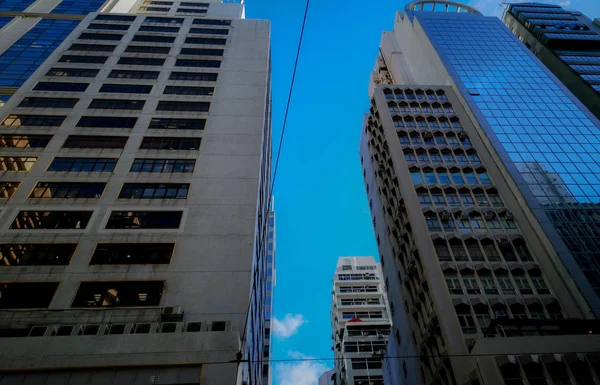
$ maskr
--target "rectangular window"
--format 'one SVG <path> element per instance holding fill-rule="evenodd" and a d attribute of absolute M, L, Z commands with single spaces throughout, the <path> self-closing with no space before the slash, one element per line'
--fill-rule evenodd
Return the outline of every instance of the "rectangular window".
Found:
<path fill-rule="evenodd" d="M 104 52 L 113 52 L 116 47 L 116 45 L 111 45 L 91 44 L 72 44 L 67 50 L 81 51 Z"/>
<path fill-rule="evenodd" d="M 124 183 L 124 184 L 118 197 L 120 199 L 187 199 L 189 188 L 189 183 L 165 183 L 161 184 L 155 183 Z"/>
<path fill-rule="evenodd" d="M 181 49 L 180 54 L 183 55 L 190 55 L 211 56 L 223 56 L 225 50 L 221 49 L 199 48 L 185 48 L 185 47 Z"/>
<path fill-rule="evenodd" d="M 216 81 L 219 74 L 213 73 L 198 73 L 176 72 L 172 72 L 169 79 L 172 80 L 196 81 Z"/>
<path fill-rule="evenodd" d="M 142 142 L 139 148 L 142 149 L 173 150 L 198 150 L 200 145 L 201 139 L 199 138 L 192 138 L 170 137 L 144 137 Z"/>
<path fill-rule="evenodd" d="M 112 211 L 106 226 L 107 229 L 175 229 L 179 228 L 183 212 L 181 211 Z"/>
<path fill-rule="evenodd" d="M 144 23 L 156 23 L 177 24 L 182 24 L 184 19 L 182 18 L 176 18 L 156 17 L 146 17 L 144 21 Z"/>
<path fill-rule="evenodd" d="M 93 211 L 20 211 L 17 215 L 10 227 L 10 229 L 85 229 L 92 215 Z"/>
<path fill-rule="evenodd" d="M 18 172 L 22 171 L 27 172 L 31 170 L 37 161 L 37 157 L 0 157 L 0 172 L 5 172 L 9 171 L 14 172 Z"/>
<path fill-rule="evenodd" d="M 165 63 L 165 59 L 158 58 L 136 57 L 121 57 L 117 64 L 126 65 L 133 65 L 138 66 L 142 65 L 147 66 L 161 66 Z"/>
<path fill-rule="evenodd" d="M 145 94 L 149 94 L 151 91 L 153 86 L 151 85 L 114 84 L 103 84 L 98 92 L 109 93 L 128 93 Z"/>
<path fill-rule="evenodd" d="M 231 25 L 231 20 L 225 20 L 205 19 L 194 19 L 193 24 L 206 25 L 216 25 L 227 26 Z"/>
<path fill-rule="evenodd" d="M 39 91 L 53 91 L 76 92 L 84 92 L 88 88 L 89 84 L 85 83 L 64 83 L 44 82 L 40 82 L 32 89 Z"/>
<path fill-rule="evenodd" d="M 228 35 L 229 29 L 206 28 L 191 28 L 189 33 L 207 34 Z"/>
<path fill-rule="evenodd" d="M 136 17 L 134 16 L 114 15 L 110 15 L 102 14 L 96 16 L 95 20 L 117 21 L 134 21 Z"/>
<path fill-rule="evenodd" d="M 93 109 L 104 109 L 127 110 L 142 110 L 145 103 L 145 100 L 136 100 L 114 99 L 93 99 L 88 108 Z"/>
<path fill-rule="evenodd" d="M 153 46 L 128 46 L 125 51 L 125 52 L 136 53 L 140 53 L 161 54 L 167 54 L 169 53 L 171 48 L 169 47 Z M 160 27 L 163 28 L 170 28 L 168 27 Z M 154 27 L 157 28 L 159 27 Z"/>
<path fill-rule="evenodd" d="M 55 98 L 33 97 L 25 97 L 18 106 L 19 107 L 44 108 L 73 108 L 80 99 L 72 98 Z"/>
<path fill-rule="evenodd" d="M 47 146 L 51 139 L 53 135 L 17 135 L 5 134 L 0 136 L 0 148 L 4 147 L 13 148 L 43 148 Z"/>
<path fill-rule="evenodd" d="M 123 35 L 119 34 L 97 33 L 91 33 L 83 32 L 79 37 L 79 39 L 86 40 L 100 40 L 119 41 L 122 39 Z"/>
<path fill-rule="evenodd" d="M 94 77 L 98 74 L 99 70 L 97 69 L 88 69 L 66 68 L 52 68 L 47 72 L 45 76 L 73 77 Z"/>
<path fill-rule="evenodd" d="M 70 63 L 84 63 L 101 64 L 105 63 L 108 57 L 104 56 L 94 56 L 88 55 L 84 56 L 80 55 L 63 55 L 57 62 Z"/>
<path fill-rule="evenodd" d="M 112 172 L 117 164 L 117 159 L 111 158 L 59 158 L 54 159 L 47 171 L 70 172 Z"/>
<path fill-rule="evenodd" d="M 199 7 L 209 7 L 209 3 L 201 3 L 185 2 L 181 2 L 181 6 Z"/>
<path fill-rule="evenodd" d="M 0 309 L 21 309 L 48 308 L 60 282 L 0 282 Z"/>
<path fill-rule="evenodd" d="M 225 45 L 227 40 L 228 39 L 214 38 L 207 38 L 191 37 L 187 37 L 185 41 L 186 44 L 200 44 L 221 45 Z"/>
<path fill-rule="evenodd" d="M 129 117 L 112 117 L 90 116 L 82 116 L 76 126 L 79 127 L 106 128 L 133 128 L 137 122 L 137 118 Z"/>
<path fill-rule="evenodd" d="M 1 181 L 0 184 L 0 199 L 10 199 L 14 194 L 19 187 L 21 183 L 22 182 L 17 182 Z"/>
<path fill-rule="evenodd" d="M 175 247 L 175 243 L 99 243 L 96 248 L 89 265 L 114 265 L 125 264 L 129 265 L 138 264 L 169 264 L 171 260 Z"/>
<path fill-rule="evenodd" d="M 139 31 L 159 32 L 168 33 L 177 33 L 180 29 L 181 28 L 177 27 L 157 26 L 147 25 L 142 25 L 139 29 Z"/>
<path fill-rule="evenodd" d="M 177 129 L 196 130 L 200 130 L 204 129 L 206 123 L 206 119 L 182 119 L 160 118 L 153 118 L 150 123 L 148 129 Z"/>
<path fill-rule="evenodd" d="M 157 306 L 160 304 L 165 284 L 165 281 L 115 281 L 111 282 L 99 281 L 83 281 L 80 285 L 73 301 L 71 307 L 75 308 L 122 307 L 138 307 Z"/>
<path fill-rule="evenodd" d="M 147 71 L 125 70 L 112 70 L 108 77 L 111 78 L 137 79 L 157 79 L 159 75 L 160 71 Z"/>
<path fill-rule="evenodd" d="M 159 101 L 156 110 L 161 111 L 181 111 L 204 112 L 208 112 L 210 107 L 210 102 L 188 102 L 166 101 Z"/>
<path fill-rule="evenodd" d="M 30 199 L 100 199 L 107 183 L 75 182 L 38 182 L 38 183 L 29 196 Z"/>
<path fill-rule="evenodd" d="M 191 159 L 144 159 L 136 158 L 133 163 L 130 172 L 168 173 L 193 173 L 195 166 L 195 160 Z"/>
<path fill-rule="evenodd" d="M 19 127 L 23 126 L 46 127 L 59 127 L 63 122 L 66 118 L 66 116 L 39 115 L 10 114 L 2 123 L 3 126 Z"/>
<path fill-rule="evenodd" d="M 112 30 L 125 31 L 129 29 L 130 25 L 128 24 L 115 24 L 95 23 L 91 23 L 88 27 L 88 29 L 107 30 Z"/>
<path fill-rule="evenodd" d="M 207 9 L 202 9 L 184 8 L 178 8 L 177 11 L 178 13 L 197 14 L 205 14 L 207 13 Z"/>
<path fill-rule="evenodd" d="M 77 243 L 38 243 L 34 244 L 20 243 L 12 244 L 0 244 L 0 266 L 37 266 L 68 265 L 77 247 Z"/>
<path fill-rule="evenodd" d="M 65 141 L 62 147 L 65 148 L 94 148 L 98 149 L 105 148 L 120 149 L 124 148 L 128 138 L 127 136 L 92 136 L 74 135 L 70 135 Z"/>
<path fill-rule="evenodd" d="M 144 42 L 165 43 L 172 43 L 175 41 L 175 37 L 167 36 L 142 35 L 135 35 L 133 39 L 132 38 L 133 41 Z"/>
<path fill-rule="evenodd" d="M 214 60 L 203 60 L 181 59 L 177 59 L 175 65 L 175 66 L 184 67 L 192 67 L 215 68 L 219 68 L 221 63 L 220 61 Z"/>

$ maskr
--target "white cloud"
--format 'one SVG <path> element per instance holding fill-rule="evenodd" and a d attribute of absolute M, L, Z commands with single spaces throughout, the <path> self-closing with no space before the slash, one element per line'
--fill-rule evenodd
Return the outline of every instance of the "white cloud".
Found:
<path fill-rule="evenodd" d="M 280 363 L 275 366 L 275 371 L 278 385 L 317 385 L 319 377 L 328 369 L 324 364 L 317 361 L 298 361 L 300 362 L 284 363 Z M 297 352 L 288 351 L 288 355 L 293 358 L 300 359 L 308 359 L 312 358 Z"/>
<path fill-rule="evenodd" d="M 286 314 L 282 320 L 275 318 L 273 320 L 273 332 L 275 336 L 282 339 L 287 338 L 297 333 L 299 328 L 306 322 L 302 314 Z"/>

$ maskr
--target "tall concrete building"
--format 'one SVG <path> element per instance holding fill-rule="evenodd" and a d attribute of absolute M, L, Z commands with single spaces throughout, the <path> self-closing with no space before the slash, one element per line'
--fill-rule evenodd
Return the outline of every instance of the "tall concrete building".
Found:
<path fill-rule="evenodd" d="M 391 321 L 391 315 L 385 291 L 385 285 L 380 266 L 373 257 L 339 257 L 333 281 L 331 317 L 333 348 L 335 360 L 333 373 L 327 372 L 319 380 L 328 378 L 336 385 L 383 385 L 382 359 L 386 350 L 386 341 L 390 331 Z"/>
<path fill-rule="evenodd" d="M 331 369 L 333 370 L 326 371 L 320 376 L 318 381 L 318 385 L 336 385 L 334 384 L 335 376 L 335 369 Z"/>
<path fill-rule="evenodd" d="M 594 253 L 580 246 L 597 238 L 599 184 L 592 170 L 599 170 L 600 123 L 532 53 L 495 17 L 483 17 L 475 8 L 452 2 L 418 1 L 396 14 L 393 32 L 384 32 L 369 89 L 371 104 L 361 132 L 360 156 L 394 325 L 383 365 L 386 384 L 503 384 L 598 383 L 598 311 L 598 265 L 593 264 Z"/>
<path fill-rule="evenodd" d="M 537 3 L 517 3 L 508 5 L 504 17 L 504 23 L 536 56 L 596 117 L 600 119 L 600 20 L 593 21 L 578 11 L 565 10 L 560 5 Z"/>
<path fill-rule="evenodd" d="M 146 0 L 141 3 L 114 3 L 111 13 L 90 13 L 9 99 L 0 113 L 2 209 L 0 213 L 0 342 L 0 384 L 58 383 L 63 384 L 233 384 L 237 383 L 262 384 L 267 296 L 271 155 L 269 22 L 244 19 L 243 3 Z"/>

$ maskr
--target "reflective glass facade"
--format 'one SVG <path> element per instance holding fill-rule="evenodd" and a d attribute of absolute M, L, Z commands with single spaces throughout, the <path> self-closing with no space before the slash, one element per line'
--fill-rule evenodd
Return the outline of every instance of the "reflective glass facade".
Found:
<path fill-rule="evenodd" d="M 105 0 L 88 0 L 84 1 L 78 0 L 63 0 L 60 4 L 51 11 L 51 13 L 66 14 L 72 14 L 85 15 L 91 12 L 96 12 L 103 4 Z"/>
<path fill-rule="evenodd" d="M 492 141 L 497 140 L 497 149 L 517 182 L 529 188 L 522 191 L 530 200 L 532 208 L 551 237 L 557 230 L 566 246 L 557 241 L 555 245 L 592 306 L 597 312 L 600 287 L 600 124 L 543 66 L 510 32 L 498 19 L 469 15 L 447 14 L 419 15 L 419 20 L 441 58 Z M 578 267 L 568 262 L 571 255 L 576 260 Z"/>
<path fill-rule="evenodd" d="M 3 0 L 0 4 L 0 11 L 9 11 L 18 12 L 23 11 L 36 1 L 34 0 Z"/>
<path fill-rule="evenodd" d="M 0 56 L 0 86 L 5 87 L 20 87 L 29 77 L 48 57 L 74 29 L 78 25 L 80 21 L 76 20 L 58 20 L 44 19 L 39 22 L 11 47 Z"/>
<path fill-rule="evenodd" d="M 2 28 L 10 22 L 13 18 L 9 17 L 0 17 L 0 28 Z"/>

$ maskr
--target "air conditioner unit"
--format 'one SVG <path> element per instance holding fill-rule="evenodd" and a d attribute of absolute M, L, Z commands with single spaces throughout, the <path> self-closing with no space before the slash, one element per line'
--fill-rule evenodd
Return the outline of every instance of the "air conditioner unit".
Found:
<path fill-rule="evenodd" d="M 441 217 L 442 221 L 447 221 L 451 218 L 451 214 L 448 210 L 444 210 L 443 212 L 442 210 Z"/>
<path fill-rule="evenodd" d="M 179 306 L 170 306 L 172 307 L 167 307 L 163 308 L 161 315 L 161 320 L 162 322 L 169 321 L 182 321 L 184 313 L 183 309 Z"/>
<path fill-rule="evenodd" d="M 486 211 L 484 214 L 484 218 L 487 220 L 493 220 L 495 216 L 494 212 L 490 210 L 491 211 Z"/>

